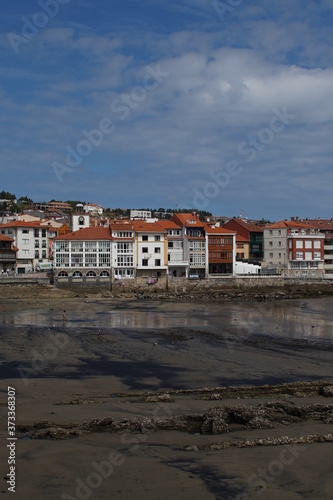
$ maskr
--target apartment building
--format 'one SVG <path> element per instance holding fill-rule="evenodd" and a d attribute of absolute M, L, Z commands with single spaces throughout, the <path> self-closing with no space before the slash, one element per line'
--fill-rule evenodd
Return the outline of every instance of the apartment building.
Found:
<path fill-rule="evenodd" d="M 56 269 L 57 276 L 62 277 L 67 277 L 70 275 L 74 277 L 83 277 L 81 276 L 94 277 L 98 276 L 105 277 L 111 277 L 112 258 L 111 239 L 110 227 L 93 227 L 83 228 L 77 231 L 55 238 L 54 243 L 54 265 Z"/>
<path fill-rule="evenodd" d="M 162 220 L 158 222 L 167 232 L 167 250 L 168 272 L 170 277 L 187 277 L 188 271 L 189 262 L 187 258 L 184 253 L 183 231 L 181 227 L 173 221 L 169 220 Z"/>
<path fill-rule="evenodd" d="M 306 219 L 302 221 L 307 225 L 310 225 L 315 228 L 323 234 L 325 235 L 324 246 L 324 269 L 325 275 L 333 275 L 333 219 L 326 220 L 318 219 Z"/>
<path fill-rule="evenodd" d="M 141 278 L 153 281 L 155 278 L 166 278 L 168 266 L 167 253 L 167 230 L 158 222 L 148 222 L 141 220 L 134 220 L 132 221 L 135 232 L 136 254 L 136 272 L 137 278 Z"/>
<path fill-rule="evenodd" d="M 133 224 L 131 222 L 123 221 L 114 221 L 110 223 L 110 227 L 112 240 L 111 244 L 112 256 L 113 278 L 117 280 L 120 279 L 135 279 L 136 256 L 135 231 Z"/>
<path fill-rule="evenodd" d="M 220 227 L 213 227 L 207 226 L 205 230 L 206 240 L 206 246 L 207 250 L 206 255 L 206 275 L 213 276 L 224 274 L 235 274 L 236 251 L 236 233 L 230 230 Z"/>
<path fill-rule="evenodd" d="M 201 221 L 195 213 L 190 214 L 188 213 L 178 213 L 173 215 L 172 221 L 182 228 L 184 249 L 184 253 L 188 258 L 189 265 L 188 266 L 188 272 L 187 276 L 190 278 L 204 278 L 206 274 L 206 239 L 205 235 L 206 223 Z"/>
<path fill-rule="evenodd" d="M 278 269 L 279 272 L 286 274 L 288 263 L 288 226 L 284 220 L 267 226 L 264 229 L 264 267 Z"/>
<path fill-rule="evenodd" d="M 9 272 L 15 270 L 16 262 L 16 255 L 18 248 L 14 244 L 14 238 L 10 238 L 10 237 L 0 233 L 0 273 L 4 273 Z"/>
<path fill-rule="evenodd" d="M 176 223 L 182 230 L 183 242 L 185 259 L 188 258 L 188 267 L 185 275 L 190 278 L 201 278 L 226 274 L 235 274 L 235 251 L 236 245 L 235 240 L 236 236 L 236 232 L 217 225 L 210 225 L 200 220 L 197 214 L 179 213 L 173 215 L 172 221 Z"/>
<path fill-rule="evenodd" d="M 41 222 L 33 221 L 29 222 L 17 220 L 10 223 L 0 225 L 0 233 L 14 239 L 14 244 L 18 249 L 16 255 L 16 273 L 23 273 L 38 269 L 44 265 L 49 264 L 50 248 L 50 244 L 49 239 L 54 237 L 57 231 L 53 228 L 48 226 L 42 226 Z"/>
<path fill-rule="evenodd" d="M 325 235 L 321 233 L 318 229 L 310 224 L 294 220 L 290 221 L 282 221 L 266 226 L 264 232 L 265 265 L 277 265 L 284 274 L 290 276 L 311 276 L 322 275 L 324 271 L 324 245 Z"/>
<path fill-rule="evenodd" d="M 254 264 L 258 264 L 262 262 L 264 257 L 264 244 L 263 246 L 264 235 L 263 228 L 245 219 L 237 218 L 231 218 L 224 226 L 224 228 L 234 231 L 239 235 L 240 235 L 248 241 L 249 241 L 249 256 L 248 261 Z"/>

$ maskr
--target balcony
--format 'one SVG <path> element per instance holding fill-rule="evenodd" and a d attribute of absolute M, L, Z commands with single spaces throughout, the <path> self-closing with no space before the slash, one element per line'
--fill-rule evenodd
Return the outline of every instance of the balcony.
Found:
<path fill-rule="evenodd" d="M 189 265 L 189 262 L 187 261 L 175 260 L 171 260 L 169 261 L 168 262 L 168 266 L 173 266 L 171 267 L 180 266 L 185 267 Z"/>

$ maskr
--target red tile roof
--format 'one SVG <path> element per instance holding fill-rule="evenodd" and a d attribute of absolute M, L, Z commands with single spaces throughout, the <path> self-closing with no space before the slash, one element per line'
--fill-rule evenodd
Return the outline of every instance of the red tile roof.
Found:
<path fill-rule="evenodd" d="M 174 218 L 178 218 L 178 219 L 182 224 L 183 225 L 187 227 L 195 227 L 193 226 L 199 227 L 203 227 L 205 226 L 205 222 L 200 221 L 199 217 L 195 214 L 187 213 L 175 213 L 173 217 Z M 192 224 L 188 222 L 191 220 L 195 220 L 196 222 Z"/>
<path fill-rule="evenodd" d="M 55 241 L 67 241 L 76 240 L 80 241 L 89 240 L 112 240 L 111 235 L 109 227 L 96 226 L 98 227 L 94 227 L 84 228 L 74 232 L 69 233 L 65 235 L 54 238 Z"/>
<path fill-rule="evenodd" d="M 304 222 L 290 221 L 278 221 L 278 222 L 265 226 L 265 229 L 280 229 L 285 228 L 289 229 L 296 228 L 316 228 L 312 224 L 308 224 Z M 332 226 L 333 228 L 333 223 Z"/>
<path fill-rule="evenodd" d="M 243 219 L 237 218 L 233 218 L 224 225 L 226 226 L 233 221 L 238 224 L 244 228 L 245 228 L 250 232 L 263 232 L 263 229 L 265 229 L 261 226 L 259 226 L 248 221 L 244 221 Z"/>
<path fill-rule="evenodd" d="M 310 219 L 306 220 L 307 219 L 301 221 L 308 226 L 310 226 L 316 228 L 323 231 L 333 231 L 333 219 L 324 220 L 320 219 Z"/>
<path fill-rule="evenodd" d="M 166 233 L 166 229 L 159 222 L 155 222 L 151 223 L 140 220 L 133 220 L 132 222 L 136 232 L 161 232 Z"/>
<path fill-rule="evenodd" d="M 0 241 L 5 241 L 14 242 L 14 239 L 8 236 L 0 234 Z"/>
<path fill-rule="evenodd" d="M 223 227 L 210 227 L 210 226 L 206 224 L 205 229 L 206 233 L 209 234 L 222 234 L 220 235 L 227 234 L 236 234 L 236 231 L 234 231 L 227 229 Z"/>
<path fill-rule="evenodd" d="M 181 226 L 180 226 L 173 221 L 171 220 L 159 220 L 158 223 L 163 227 L 168 230 L 169 229 L 180 230 L 182 229 Z"/>
<path fill-rule="evenodd" d="M 9 222 L 11 223 L 1 224 L 0 226 L 1 230 L 3 228 L 40 228 L 41 226 L 41 221 L 28 221 L 30 222 L 15 220 L 17 221 Z M 43 226 L 44 229 L 48 229 L 48 227 Z"/>
<path fill-rule="evenodd" d="M 240 242 L 249 243 L 249 239 L 242 236 L 243 235 L 237 234 L 236 235 L 236 242 Z"/>
<path fill-rule="evenodd" d="M 119 222 L 110 222 L 110 227 L 111 225 L 112 230 L 123 231 L 133 231 L 134 229 L 132 222 L 126 222 L 123 221 Z"/>

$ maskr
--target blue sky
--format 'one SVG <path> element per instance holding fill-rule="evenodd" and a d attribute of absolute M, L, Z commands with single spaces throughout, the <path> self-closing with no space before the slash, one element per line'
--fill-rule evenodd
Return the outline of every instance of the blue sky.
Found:
<path fill-rule="evenodd" d="M 0 97 L 1 109 L 1 166 L 0 189 L 31 197 L 36 201 L 79 199 L 102 204 L 106 207 L 160 207 L 205 209 L 217 215 L 247 215 L 251 218 L 265 217 L 274 220 L 295 216 L 333 218 L 332 201 L 333 172 L 332 165 L 333 71 L 332 31 L 333 0 L 230 0 L 215 2 L 204 0 L 148 0 L 144 2 L 125 0 L 2 0 L 0 49 L 1 59 Z"/>

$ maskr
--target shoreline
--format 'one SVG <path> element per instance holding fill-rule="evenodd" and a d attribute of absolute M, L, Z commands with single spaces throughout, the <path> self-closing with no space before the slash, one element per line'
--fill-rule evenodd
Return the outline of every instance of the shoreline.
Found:
<path fill-rule="evenodd" d="M 112 291 L 106 289 L 73 287 L 69 288 L 59 288 L 52 285 L 8 285 L 4 284 L 0 285 L 0 299 L 18 299 L 33 300 L 37 297 L 47 299 L 61 298 L 65 299 L 84 298 L 98 299 L 103 298 L 119 300 L 148 300 L 167 301 L 171 302 L 178 301 L 186 302 L 197 301 L 225 301 L 234 300 L 255 301 L 259 302 L 277 300 L 287 300 L 328 297 L 333 296 L 333 282 L 329 282 L 318 284 L 287 284 L 283 287 L 279 286 L 269 286 L 265 285 L 252 287 L 229 287 L 214 286 L 204 289 L 181 290 L 175 291 L 146 288 L 135 291 L 128 290 L 120 288 Z"/>

